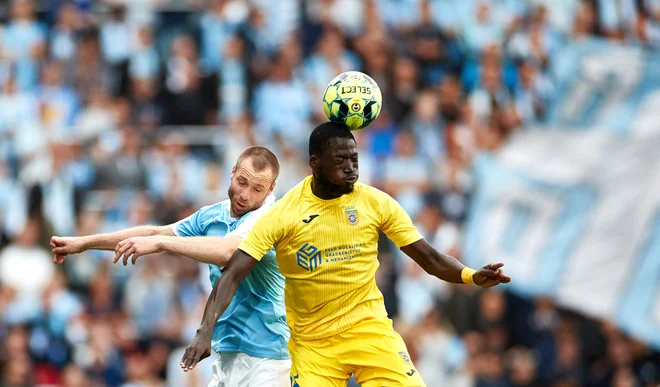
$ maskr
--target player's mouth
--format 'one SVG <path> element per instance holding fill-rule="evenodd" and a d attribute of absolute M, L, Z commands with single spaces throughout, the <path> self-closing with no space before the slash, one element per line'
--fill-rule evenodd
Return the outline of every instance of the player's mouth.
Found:
<path fill-rule="evenodd" d="M 236 210 L 238 211 L 242 211 L 246 209 L 247 207 L 238 202 L 235 202 L 234 205 Z"/>
<path fill-rule="evenodd" d="M 345 181 L 350 184 L 354 184 L 358 180 L 358 176 L 356 175 L 351 175 L 347 177 L 346 176 Z"/>

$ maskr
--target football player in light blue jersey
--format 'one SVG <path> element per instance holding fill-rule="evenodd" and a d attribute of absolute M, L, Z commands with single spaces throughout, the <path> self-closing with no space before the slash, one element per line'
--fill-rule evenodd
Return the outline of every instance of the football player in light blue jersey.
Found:
<path fill-rule="evenodd" d="M 210 279 L 214 286 L 222 274 L 221 268 L 225 266 L 243 238 L 248 232 L 258 217 L 274 203 L 275 199 L 272 193 L 279 170 L 279 164 L 275 155 L 264 147 L 250 147 L 240 155 L 232 172 L 228 200 L 202 208 L 189 217 L 173 224 L 165 226 L 140 226 L 112 233 L 77 237 L 52 237 L 51 244 L 55 263 L 62 263 L 67 255 L 93 249 L 102 250 L 115 250 L 115 264 L 123 257 L 123 263 L 127 266 L 129 258 L 134 265 L 139 256 L 165 251 L 185 256 L 210 265 Z M 289 332 L 285 319 L 284 292 L 284 278 L 279 272 L 274 253 L 272 249 L 250 275 L 238 288 L 226 311 L 214 326 L 212 334 L 212 349 L 221 356 L 213 365 L 213 380 L 208 387 L 233 386 L 260 387 L 264 386 L 289 387 L 289 372 L 291 364 L 287 347 Z"/>

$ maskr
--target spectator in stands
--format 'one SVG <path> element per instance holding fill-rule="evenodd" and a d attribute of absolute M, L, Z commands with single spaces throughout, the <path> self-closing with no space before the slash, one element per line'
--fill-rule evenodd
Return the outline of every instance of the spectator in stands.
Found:
<path fill-rule="evenodd" d="M 329 28 L 324 30 L 318 41 L 314 52 L 306 60 L 304 66 L 305 79 L 309 87 L 311 93 L 315 95 L 321 95 L 324 91 L 329 81 L 337 75 L 350 70 L 360 70 L 358 58 L 351 51 L 347 49 L 344 38 L 339 29 L 333 28 Z"/>
<path fill-rule="evenodd" d="M 445 35 L 453 37 L 460 35 L 465 29 L 467 24 L 473 16 L 476 3 L 476 0 L 439 0 L 430 2 L 433 12 L 434 23 L 438 25 Z"/>
<path fill-rule="evenodd" d="M 499 46 L 504 42 L 505 34 L 504 28 L 496 18 L 490 2 L 482 0 L 476 0 L 476 5 L 472 15 L 468 18 L 464 28 L 464 43 L 468 54 L 474 57 L 477 56 L 489 46 Z"/>
<path fill-rule="evenodd" d="M 141 135 L 149 142 L 155 142 L 158 134 L 158 128 L 162 121 L 164 113 L 161 105 L 158 100 L 158 93 L 156 79 L 133 79 L 131 83 L 131 92 L 130 101 L 132 108 L 131 117 L 127 118 L 134 122 Z"/>
<path fill-rule="evenodd" d="M 118 70 L 120 66 L 126 62 L 130 56 L 132 38 L 131 31 L 131 27 L 126 18 L 126 7 L 121 4 L 112 4 L 109 10 L 109 17 L 103 19 L 100 29 L 100 34 L 99 39 L 104 59 Z"/>
<path fill-rule="evenodd" d="M 368 74 L 374 79 L 381 89 L 383 95 L 387 97 L 390 93 L 391 87 L 391 79 L 390 75 L 391 63 L 394 54 L 393 50 L 394 48 L 392 42 L 388 40 L 384 30 L 375 30 L 373 31 L 367 31 L 355 39 L 354 44 L 355 50 L 362 60 L 362 71 Z"/>
<path fill-rule="evenodd" d="M 164 117 L 162 122 L 167 125 L 213 125 L 217 120 L 218 98 L 217 73 L 206 74 L 202 73 L 198 63 L 197 49 L 194 40 L 188 36 L 178 36 L 172 41 L 170 55 L 166 63 L 164 75 L 163 106 Z"/>
<path fill-rule="evenodd" d="M 200 18 L 201 40 L 200 50 L 201 54 L 201 61 L 205 69 L 210 72 L 217 71 L 223 63 L 225 49 L 228 39 L 239 29 L 240 25 L 246 21 L 249 13 L 249 7 L 247 3 L 241 2 L 233 2 L 225 0 L 214 0 Z"/>
<path fill-rule="evenodd" d="M 64 368 L 62 372 L 61 383 L 62 387 L 86 387 L 91 385 L 91 382 L 88 377 L 83 370 L 75 366 L 71 365 Z"/>
<path fill-rule="evenodd" d="M 258 86 L 254 95 L 254 112 L 258 136 L 265 138 L 281 137 L 286 143 L 294 144 L 299 148 L 305 141 L 303 134 L 307 132 L 308 122 L 312 115 L 312 106 L 306 95 L 306 89 L 304 83 L 294 73 L 286 53 L 281 52 L 274 58 L 268 79 Z M 287 117 L 297 117 L 297 120 L 291 120 Z"/>
<path fill-rule="evenodd" d="M 415 136 L 416 141 L 419 145 L 419 152 L 428 162 L 439 162 L 446 150 L 445 141 L 444 125 L 440 111 L 440 105 L 437 94 L 433 91 L 429 90 L 423 90 L 419 93 L 416 93 L 412 112 L 409 116 L 405 125 Z"/>
<path fill-rule="evenodd" d="M 571 35 L 570 34 L 574 24 L 574 20 L 578 7 L 585 2 L 578 0 L 534 0 L 532 5 L 545 8 L 548 14 L 548 21 L 552 28 L 554 29 L 563 36 Z"/>
<path fill-rule="evenodd" d="M 418 151 L 418 146 L 417 141 L 413 133 L 406 131 L 400 131 L 396 136 L 394 143 L 394 153 L 385 158 L 382 173 L 382 180 L 378 185 L 391 194 L 406 210 L 413 218 L 421 206 L 422 202 L 421 192 L 425 192 L 428 188 L 429 178 L 429 160 L 423 157 Z"/>
<path fill-rule="evenodd" d="M 199 187 L 203 185 L 205 174 L 204 165 L 196 158 L 191 155 L 185 142 L 185 138 L 179 134 L 173 133 L 161 140 L 157 149 L 151 155 L 147 172 L 148 189 L 160 197 L 172 196 L 176 200 L 183 200 L 195 202 L 199 199 Z"/>
<path fill-rule="evenodd" d="M 518 64 L 518 83 L 514 91 L 515 107 L 517 115 L 524 124 L 533 124 L 545 121 L 546 110 L 553 91 L 552 84 L 546 75 L 541 72 L 539 64 L 536 60 L 530 59 L 526 60 L 520 60 Z"/>
<path fill-rule="evenodd" d="M 37 91 L 37 96 L 42 107 L 42 122 L 46 136 L 53 137 L 64 135 L 68 135 L 72 133 L 71 126 L 74 122 L 79 105 L 79 97 L 76 91 L 63 83 L 63 69 L 61 64 L 56 62 L 49 62 L 42 68 L 41 84 Z"/>
<path fill-rule="evenodd" d="M 81 24 L 80 16 L 75 5 L 67 3 L 60 6 L 57 16 L 57 24 L 55 25 L 50 37 L 50 52 L 52 57 L 56 60 L 62 62 L 69 62 L 75 57 L 78 43 L 76 35 L 79 31 Z"/>
<path fill-rule="evenodd" d="M 490 45 L 484 51 L 481 58 L 479 71 L 476 80 L 476 87 L 470 94 L 469 98 L 470 108 L 476 121 L 471 124 L 481 126 L 486 124 L 490 119 L 490 115 L 494 108 L 506 106 L 511 103 L 511 96 L 504 79 L 504 68 L 499 47 L 495 45 Z"/>
<path fill-rule="evenodd" d="M 547 69 L 549 63 L 549 59 L 556 51 L 560 42 L 556 32 L 548 22 L 547 9 L 544 7 L 535 7 L 529 17 L 527 26 L 516 33 L 508 43 L 508 48 L 512 57 L 515 58 L 533 60 L 540 64 L 542 69 Z"/>
<path fill-rule="evenodd" d="M 121 129 L 121 147 L 117 155 L 104 161 L 98 167 L 98 173 L 96 183 L 99 188 L 106 189 L 118 187 L 140 189 L 146 186 L 146 167 L 142 155 L 142 146 L 141 139 L 137 131 L 132 126 L 125 126 Z"/>
<path fill-rule="evenodd" d="M 102 88 L 98 88 L 91 91 L 86 103 L 77 116 L 74 126 L 77 136 L 83 141 L 93 141 L 106 134 L 111 133 L 116 130 L 115 125 L 115 119 L 112 109 L 112 99 L 109 90 Z M 140 105 L 136 103 L 136 110 L 140 109 Z"/>
<path fill-rule="evenodd" d="M 2 35 L 2 40 L 0 43 L 0 57 L 16 65 L 17 77 L 20 88 L 25 89 L 33 87 L 37 81 L 38 73 L 38 62 L 46 55 L 46 35 L 43 27 L 35 18 L 35 14 L 34 5 L 32 0 L 18 0 L 12 2 L 11 15 L 11 20 L 8 24 Z"/>
<path fill-rule="evenodd" d="M 73 359 L 75 364 L 84 369 L 86 373 L 96 382 L 106 385 L 119 385 L 123 379 L 122 375 L 124 366 L 119 350 L 116 346 L 115 339 L 115 330 L 119 328 L 113 328 L 110 321 L 104 320 L 92 320 L 87 326 L 88 341 L 76 347 Z"/>
<path fill-rule="evenodd" d="M 32 385 L 31 369 L 33 365 L 27 353 L 19 353 L 9 358 L 5 363 L 2 381 L 3 386 L 14 387 L 23 387 Z"/>
<path fill-rule="evenodd" d="M 71 233 L 75 231 L 75 209 L 76 191 L 82 189 L 90 189 L 94 181 L 95 173 L 92 163 L 80 153 L 80 144 L 73 138 L 67 139 L 59 138 L 53 140 L 46 150 L 45 173 L 39 185 L 42 195 L 42 210 L 45 218 L 56 233 Z"/>
<path fill-rule="evenodd" d="M 172 274 L 168 272 L 166 265 L 158 265 L 148 261 L 171 259 L 171 257 L 155 256 L 143 261 L 144 263 L 134 269 L 129 280 L 126 285 L 126 294 L 127 310 L 135 324 L 140 337 L 171 339 L 178 339 L 181 317 L 176 300 L 176 289 Z"/>
<path fill-rule="evenodd" d="M 25 226 L 27 215 L 27 201 L 25 196 L 25 192 L 21 184 L 13 179 L 10 173 L 10 169 L 7 162 L 0 160 L 0 247 L 5 247 L 9 239 L 15 237 L 22 231 Z"/>
<path fill-rule="evenodd" d="M 637 16 L 638 8 L 637 3 L 644 3 L 644 1 L 628 0 L 622 0 L 615 4 L 610 1 L 596 0 L 596 8 L 598 11 L 598 21 L 603 34 L 610 38 L 619 40 L 632 39 L 636 37 L 635 25 Z"/>
<path fill-rule="evenodd" d="M 532 351 L 524 348 L 514 348 L 507 352 L 507 360 L 510 376 L 509 375 L 510 382 L 513 387 L 532 387 L 537 385 L 540 383 L 537 377 L 537 361 Z"/>
<path fill-rule="evenodd" d="M 419 358 L 416 363 L 419 372 L 423 374 L 427 385 L 438 385 L 445 384 L 458 387 L 472 385 L 466 366 L 467 360 L 467 354 L 459 336 L 452 332 L 449 324 L 438 315 L 437 308 L 430 310 L 420 325 L 421 330 L 415 334 L 413 339 L 417 342 Z"/>
<path fill-rule="evenodd" d="M 154 43 L 153 32 L 150 26 L 146 25 L 142 25 L 137 28 L 136 37 L 128 67 L 128 73 L 131 79 L 136 80 L 154 80 L 158 77 L 159 71 L 159 58 Z"/>
<path fill-rule="evenodd" d="M 574 39 L 581 39 L 595 34 L 597 25 L 596 22 L 596 16 L 594 7 L 591 2 L 580 2 L 574 17 L 571 32 L 571 37 Z"/>
<path fill-rule="evenodd" d="M 50 254 L 37 244 L 42 235 L 40 220 L 31 218 L 27 222 L 23 230 L 10 245 L 3 249 L 0 255 L 0 282 L 5 290 L 10 289 L 15 294 L 10 304 L 6 306 L 3 317 L 4 323 L 27 323 L 36 318 L 41 312 L 41 299 L 48 285 L 52 281 L 55 272 Z"/>
<path fill-rule="evenodd" d="M 15 71 L 7 79 L 0 97 L 0 103 L 4 109 L 0 109 L 0 151 L 5 159 L 21 158 L 27 150 L 34 148 L 24 141 L 25 136 L 22 132 L 22 127 L 27 126 L 31 128 L 40 127 L 39 116 L 39 104 L 35 94 L 25 90 L 21 90 L 18 83 Z M 31 141 L 38 143 L 39 137 L 30 137 L 27 142 Z"/>
<path fill-rule="evenodd" d="M 98 32 L 92 29 L 80 33 L 77 54 L 73 63 L 69 66 L 63 68 L 64 76 L 64 83 L 73 87 L 79 94 L 82 103 L 88 103 L 91 95 L 101 89 L 108 90 L 114 95 L 118 94 L 122 86 L 121 74 L 115 73 L 112 67 L 101 57 L 98 39 Z"/>
<path fill-rule="evenodd" d="M 387 102 L 388 110 L 392 111 L 393 119 L 398 122 L 404 121 L 408 116 L 412 109 L 418 94 L 420 85 L 420 68 L 414 58 L 408 57 L 399 57 L 394 61 L 392 72 L 392 90 Z"/>
<path fill-rule="evenodd" d="M 247 111 L 249 102 L 251 83 L 249 68 L 247 62 L 247 56 L 244 39 L 238 35 L 234 35 L 229 38 L 224 48 L 224 59 L 219 67 L 219 98 L 220 104 L 218 107 L 219 117 L 224 123 L 228 120 L 236 119 Z"/>
<path fill-rule="evenodd" d="M 405 49 L 411 53 L 417 60 L 420 65 L 420 79 L 423 85 L 427 86 L 440 83 L 443 77 L 449 73 L 457 71 L 462 60 L 462 55 L 459 49 L 458 42 L 452 35 L 446 34 L 434 23 L 432 5 L 430 1 L 420 1 L 419 6 L 420 21 L 412 30 L 409 45 Z"/>

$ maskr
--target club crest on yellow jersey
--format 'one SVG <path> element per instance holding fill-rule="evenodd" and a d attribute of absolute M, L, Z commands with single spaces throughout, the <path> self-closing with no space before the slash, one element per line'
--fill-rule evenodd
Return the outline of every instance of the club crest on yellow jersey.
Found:
<path fill-rule="evenodd" d="M 345 208 L 345 213 L 347 217 L 348 224 L 353 226 L 358 224 L 359 223 L 358 210 L 353 206 L 349 206 Z"/>

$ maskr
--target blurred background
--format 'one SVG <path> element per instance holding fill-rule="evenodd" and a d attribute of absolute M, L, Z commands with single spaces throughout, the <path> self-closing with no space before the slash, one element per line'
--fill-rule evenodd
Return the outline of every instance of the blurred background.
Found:
<path fill-rule="evenodd" d="M 128 267 L 111 265 L 112 253 L 90 251 L 54 266 L 48 243 L 50 235 L 85 235 L 145 224 L 170 224 L 201 207 L 227 198 L 230 171 L 238 154 L 248 145 L 266 145 L 278 155 L 283 168 L 275 191 L 279 197 L 308 173 L 306 144 L 311 127 L 324 120 L 321 102 L 322 90 L 337 73 L 359 69 L 374 78 L 383 90 L 384 108 L 377 122 L 356 134 L 360 148 L 360 179 L 395 196 L 433 246 L 475 267 L 502 260 L 514 283 L 488 291 L 449 285 L 431 277 L 382 237 L 378 280 L 388 310 L 428 386 L 553 386 L 659 386 L 660 378 L 660 107 L 660 0 L 2 0 L 0 8 L 0 386 L 207 386 L 211 372 L 211 359 L 185 375 L 177 367 L 184 347 L 195 334 L 210 287 L 205 266 L 167 254 L 151 255 Z"/>

